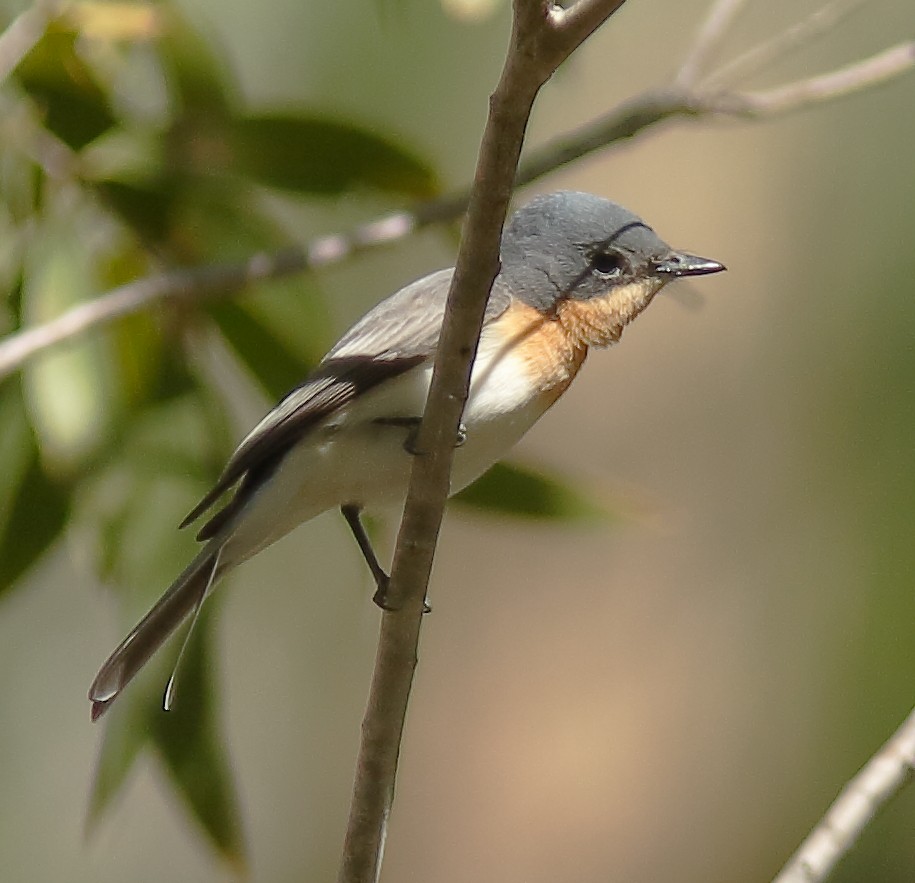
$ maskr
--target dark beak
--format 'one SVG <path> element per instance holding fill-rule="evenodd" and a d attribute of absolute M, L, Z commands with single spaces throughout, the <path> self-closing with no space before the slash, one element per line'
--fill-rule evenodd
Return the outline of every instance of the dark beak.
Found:
<path fill-rule="evenodd" d="M 716 261 L 685 253 L 671 252 L 666 258 L 653 262 L 653 272 L 659 275 L 667 275 L 676 278 L 690 276 L 696 276 L 713 274 L 726 270 L 724 265 Z"/>

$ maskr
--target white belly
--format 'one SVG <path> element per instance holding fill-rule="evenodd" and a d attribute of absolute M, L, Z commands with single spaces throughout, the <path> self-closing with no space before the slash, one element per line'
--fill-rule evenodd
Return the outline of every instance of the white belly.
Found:
<path fill-rule="evenodd" d="M 403 447 L 410 429 L 377 423 L 378 418 L 417 417 L 422 413 L 431 377 L 432 367 L 423 365 L 371 391 L 321 424 L 285 456 L 274 474 L 253 496 L 236 520 L 236 526 L 224 549 L 224 556 L 235 563 L 250 557 L 300 524 L 326 510 L 350 503 L 372 508 L 402 503 L 409 479 L 412 457 Z M 541 397 L 532 397 L 524 366 L 510 353 L 494 349 L 484 334 L 472 375 L 471 388 L 462 422 L 466 430 L 466 440 L 455 452 L 451 490 L 453 494 L 467 486 L 507 453 L 542 414 L 547 405 Z"/>

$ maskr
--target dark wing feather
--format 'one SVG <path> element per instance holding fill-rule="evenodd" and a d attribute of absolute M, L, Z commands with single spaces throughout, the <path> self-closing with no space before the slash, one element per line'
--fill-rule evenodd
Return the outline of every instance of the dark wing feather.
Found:
<path fill-rule="evenodd" d="M 316 424 L 366 391 L 397 376 L 429 359 L 437 347 L 449 287 L 453 271 L 449 269 L 435 273 L 407 286 L 377 305 L 344 335 L 303 383 L 285 396 L 243 440 L 231 457 L 217 482 L 181 523 L 183 528 L 197 519 L 234 485 L 244 478 L 234 500 L 205 524 L 197 536 L 205 540 L 215 535 L 245 501 L 250 493 L 275 467 L 286 453 Z M 488 302 L 484 324 L 500 316 L 510 303 L 510 295 L 498 279 Z"/>
<path fill-rule="evenodd" d="M 216 502 L 231 487 L 244 478 L 243 487 L 251 484 L 250 479 L 265 477 L 289 449 L 314 425 L 369 389 L 410 369 L 425 360 L 425 355 L 381 360 L 363 356 L 324 360 L 307 379 L 279 402 L 238 446 L 214 486 L 182 521 L 181 529 L 193 522 Z M 215 535 L 231 514 L 230 507 L 221 511 L 200 530 L 196 538 L 204 541 Z"/>

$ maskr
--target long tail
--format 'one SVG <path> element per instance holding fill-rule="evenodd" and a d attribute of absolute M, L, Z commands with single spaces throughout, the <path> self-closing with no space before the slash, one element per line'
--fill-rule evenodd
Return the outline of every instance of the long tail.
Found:
<path fill-rule="evenodd" d="M 101 667 L 90 687 L 88 697 L 92 703 L 92 721 L 98 720 L 124 688 L 193 609 L 201 604 L 206 593 L 219 574 L 216 570 L 219 563 L 220 544 L 210 543 L 177 578 L 152 608 L 111 654 Z"/>

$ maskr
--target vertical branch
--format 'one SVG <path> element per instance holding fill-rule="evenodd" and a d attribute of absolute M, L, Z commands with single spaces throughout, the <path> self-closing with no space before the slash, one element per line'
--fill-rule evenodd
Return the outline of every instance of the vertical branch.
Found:
<path fill-rule="evenodd" d="M 464 232 L 449 296 L 429 395 L 418 439 L 407 501 L 395 552 L 388 597 L 394 610 L 383 614 L 375 669 L 362 730 L 351 809 L 339 879 L 340 883 L 375 883 L 379 878 L 407 706 L 416 664 L 422 612 L 445 502 L 449 493 L 451 463 L 488 295 L 499 268 L 499 243 L 527 124 L 536 95 L 558 66 L 595 28 L 622 4 L 622 0 L 581 0 L 560 17 L 552 4 L 536 0 L 515 0 L 512 34 L 501 78 L 493 94 L 470 197 Z"/>

